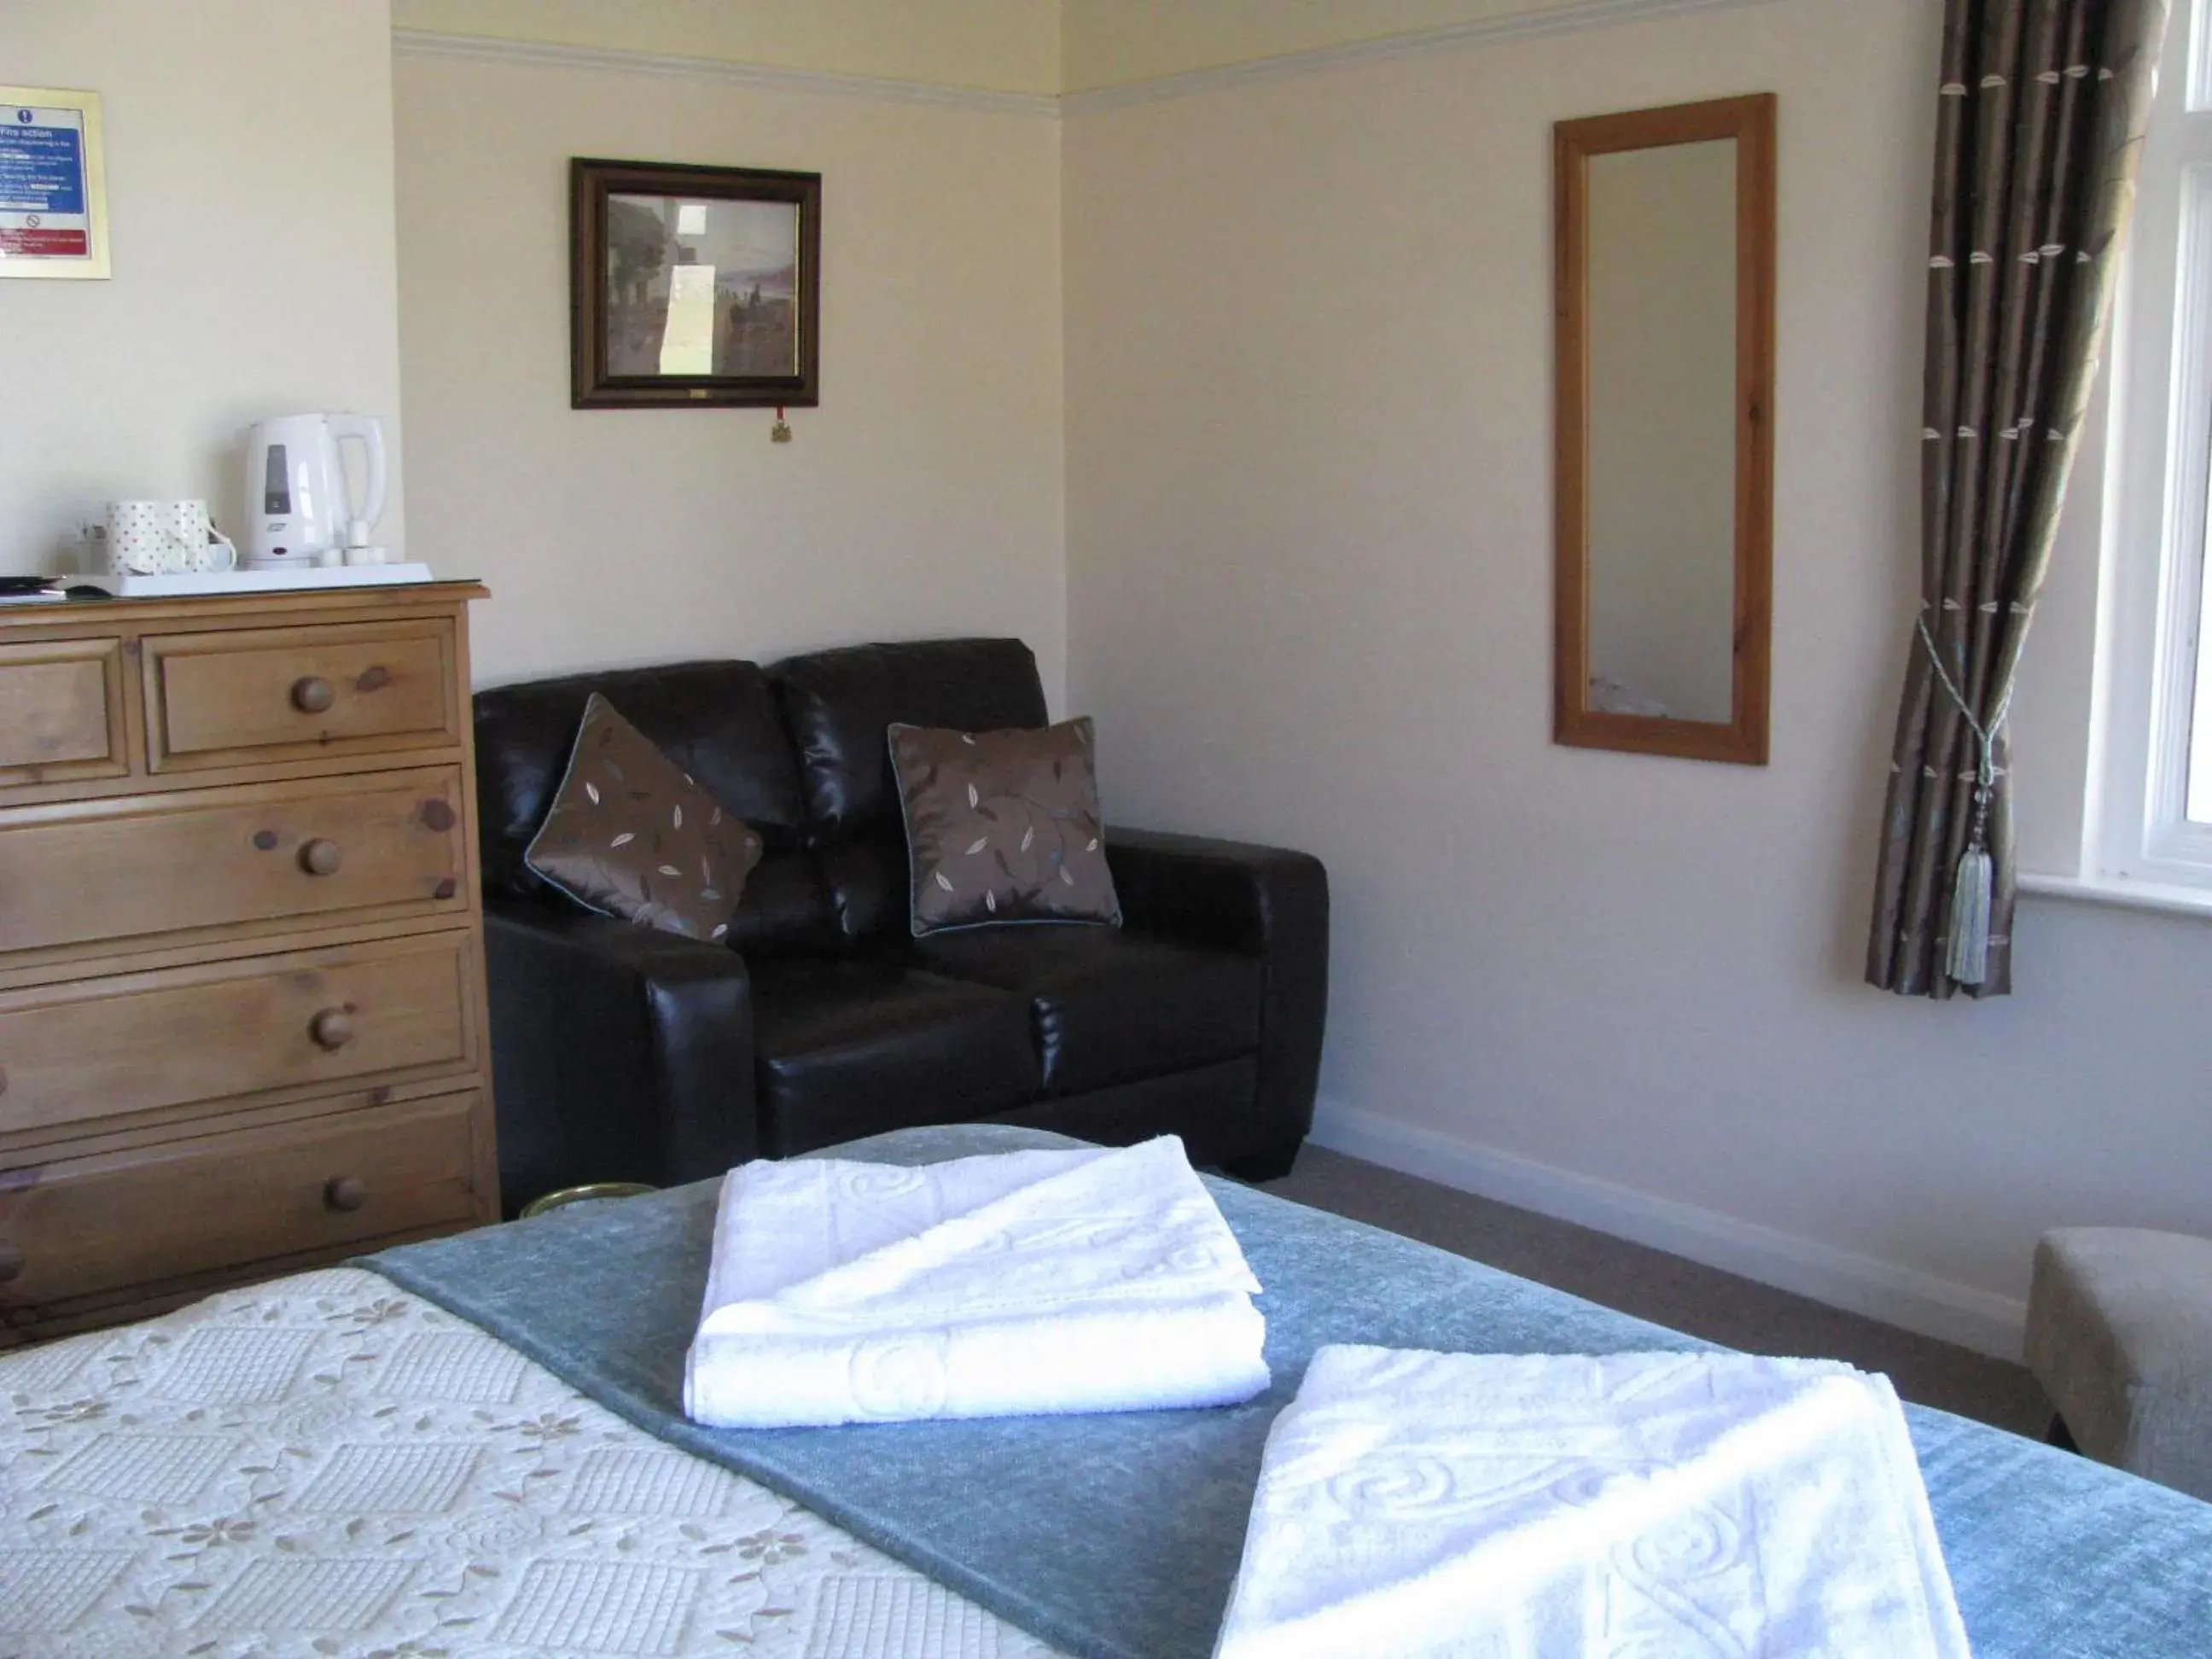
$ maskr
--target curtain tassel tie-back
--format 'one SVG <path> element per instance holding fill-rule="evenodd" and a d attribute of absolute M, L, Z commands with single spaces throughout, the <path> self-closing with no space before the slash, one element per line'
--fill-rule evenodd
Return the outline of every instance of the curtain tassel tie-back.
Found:
<path fill-rule="evenodd" d="M 1917 629 L 1937 678 L 1973 733 L 1977 744 L 1973 819 L 1967 843 L 1954 872 L 1944 971 L 1950 979 L 1965 987 L 1980 986 L 1987 979 L 1994 882 L 1994 862 L 1987 848 L 1988 818 L 1995 789 L 1994 744 L 2008 716 L 2014 681 L 2004 685 L 1996 714 L 1985 727 L 1978 719 L 1945 664 L 1923 615 Z"/>
<path fill-rule="evenodd" d="M 1946 974 L 1962 985 L 1978 986 L 1987 978 L 1994 866 L 1984 847 L 1973 843 L 1962 854 L 1955 876 L 1949 925 L 1950 935 L 1946 961 Z"/>

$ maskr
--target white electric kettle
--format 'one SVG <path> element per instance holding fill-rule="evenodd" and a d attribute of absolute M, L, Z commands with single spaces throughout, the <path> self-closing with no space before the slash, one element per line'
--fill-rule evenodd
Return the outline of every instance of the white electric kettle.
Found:
<path fill-rule="evenodd" d="M 365 543 L 385 507 L 387 469 L 380 425 L 374 417 L 343 413 L 313 413 L 263 421 L 251 430 L 246 448 L 245 568 L 251 569 L 283 569 L 317 564 L 325 552 Z M 364 447 L 366 500 L 356 510 L 338 445 L 344 439 L 356 439 Z"/>

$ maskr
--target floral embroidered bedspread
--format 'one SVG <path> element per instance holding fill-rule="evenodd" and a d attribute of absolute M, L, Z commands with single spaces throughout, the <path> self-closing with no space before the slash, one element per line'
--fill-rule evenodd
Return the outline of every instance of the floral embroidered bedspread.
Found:
<path fill-rule="evenodd" d="M 1043 1644 L 764 1486 L 643 1435 L 486 1333 L 364 1271 L 337 1267 L 228 1292 L 162 1317 L 0 1358 L 0 1659 L 464 1659 L 566 1655 L 760 1656 L 787 1659 L 1050 1659 Z"/>

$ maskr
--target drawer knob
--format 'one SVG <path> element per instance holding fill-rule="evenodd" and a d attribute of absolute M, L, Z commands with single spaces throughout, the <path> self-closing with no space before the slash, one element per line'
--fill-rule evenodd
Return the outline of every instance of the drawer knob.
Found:
<path fill-rule="evenodd" d="M 0 1282 L 12 1281 L 21 1274 L 26 1264 L 25 1255 L 20 1247 L 11 1243 L 0 1241 Z"/>
<path fill-rule="evenodd" d="M 331 1051 L 340 1049 L 353 1040 L 356 1033 L 352 1016 L 342 1008 L 328 1008 L 317 1012 L 311 1021 L 309 1030 L 312 1039 L 323 1048 Z"/>
<path fill-rule="evenodd" d="M 336 699 L 336 689 L 328 678 L 310 675 L 295 681 L 289 696 L 295 708 L 305 714 L 320 714 L 331 708 Z"/>
<path fill-rule="evenodd" d="M 327 1206 L 333 1211 L 349 1212 L 361 1210 L 368 1195 L 365 1183 L 358 1177 L 341 1175 L 328 1181 L 324 1188 L 324 1199 Z"/>
<path fill-rule="evenodd" d="M 337 872 L 343 861 L 343 850 L 335 842 L 319 837 L 309 840 L 302 845 L 299 855 L 300 866 L 308 873 L 316 876 L 327 876 Z"/>

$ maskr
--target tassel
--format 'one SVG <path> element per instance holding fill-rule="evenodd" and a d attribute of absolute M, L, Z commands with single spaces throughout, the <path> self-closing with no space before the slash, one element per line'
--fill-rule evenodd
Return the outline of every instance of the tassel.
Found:
<path fill-rule="evenodd" d="M 1961 986 L 1979 987 L 1987 980 L 1994 880 L 1993 861 L 1986 848 L 1988 823 L 1998 782 L 1996 746 L 2007 719 L 2016 679 L 2006 678 L 1994 713 L 1984 725 L 1959 688 L 1964 668 L 1964 646 L 1959 647 L 1960 676 L 1954 675 L 1928 626 L 1929 602 L 1923 599 L 1917 628 L 1933 672 L 1976 738 L 1972 823 L 1966 846 L 1954 874 L 1944 969 L 1948 977 Z"/>
<path fill-rule="evenodd" d="M 1953 891 L 1946 972 L 1955 982 L 1970 987 L 1981 985 L 1987 977 L 1994 866 L 1989 854 L 1979 845 L 1970 845 L 1960 859 Z"/>

